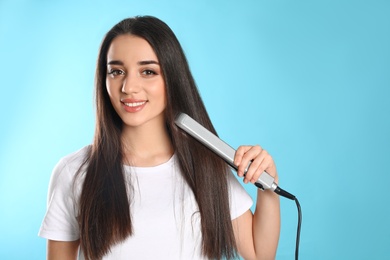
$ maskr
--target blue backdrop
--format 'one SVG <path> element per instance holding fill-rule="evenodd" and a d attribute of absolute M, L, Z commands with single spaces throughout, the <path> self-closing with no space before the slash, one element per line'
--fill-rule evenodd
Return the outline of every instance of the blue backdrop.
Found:
<path fill-rule="evenodd" d="M 177 0 L 159 1 L 22 1 L 0 0 L 0 84 L 1 88 L 0 117 L 0 207 L 0 259 L 45 259 L 45 240 L 36 236 L 45 211 L 47 188 L 52 168 L 61 157 L 91 142 L 94 128 L 93 89 L 95 63 L 100 42 L 105 32 L 121 19 L 138 14 L 148 14 L 156 16 L 167 22 L 176 33 L 186 53 L 192 70 L 211 117 L 220 136 L 236 148 L 240 144 L 261 144 L 274 156 L 279 170 L 281 186 L 298 197 L 304 210 L 300 252 L 301 259 L 382 259 L 390 257 L 390 196 L 387 189 L 390 179 L 388 163 L 390 140 L 390 2 L 377 0 L 367 1 L 326 0 L 232 1 L 181 1 Z M 293 259 L 296 233 L 297 214 L 294 202 L 282 198 L 282 227 L 277 259 Z M 255 197 L 256 188 L 250 185 L 245 188 Z"/>

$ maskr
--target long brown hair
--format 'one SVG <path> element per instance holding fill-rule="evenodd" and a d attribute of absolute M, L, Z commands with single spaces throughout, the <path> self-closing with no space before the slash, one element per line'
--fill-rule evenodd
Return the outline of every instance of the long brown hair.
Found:
<path fill-rule="evenodd" d="M 102 42 L 98 58 L 95 87 L 96 103 L 96 126 L 94 140 L 90 148 L 86 161 L 87 168 L 80 198 L 79 208 L 80 243 L 86 259 L 98 259 L 108 253 L 111 246 L 123 240 L 132 234 L 133 230 L 130 211 L 128 189 L 125 184 L 123 170 L 123 160 L 121 136 L 122 122 L 111 104 L 106 88 L 106 79 L 107 53 L 111 43 L 115 37 L 125 34 L 130 34 L 146 39 L 157 55 L 164 77 L 168 102 L 165 111 L 166 124 L 183 177 L 193 192 L 197 201 L 201 218 L 202 246 L 202 253 L 209 258 L 220 259 L 225 258 L 230 259 L 236 257 L 236 246 L 230 217 L 228 188 L 227 179 L 228 169 L 225 163 L 205 147 L 184 133 L 175 126 L 174 119 L 178 113 L 183 112 L 191 116 L 215 134 L 215 130 L 211 122 L 192 76 L 184 53 L 176 37 L 170 28 L 163 22 L 155 17 L 147 16 L 138 16 L 123 20 L 113 27 L 106 35 Z"/>

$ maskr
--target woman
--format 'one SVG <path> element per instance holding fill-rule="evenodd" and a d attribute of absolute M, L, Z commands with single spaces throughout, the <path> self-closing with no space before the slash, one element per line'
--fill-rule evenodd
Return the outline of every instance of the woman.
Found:
<path fill-rule="evenodd" d="M 87 259 L 232 259 L 237 257 L 237 253 L 245 259 L 271 259 L 275 257 L 280 228 L 279 196 L 270 191 L 258 191 L 255 214 L 250 211 L 252 200 L 235 178 L 224 162 L 202 145 L 176 127 L 174 123 L 175 116 L 181 112 L 188 114 L 211 131 L 215 132 L 197 89 L 182 49 L 175 35 L 165 23 L 154 17 L 144 16 L 126 19 L 114 26 L 105 36 L 99 52 L 96 76 L 96 99 L 97 117 L 94 141 L 91 145 L 63 158 L 54 169 L 49 188 L 48 209 L 39 234 L 48 239 L 48 259 Z M 246 166 L 253 161 L 244 178 L 244 183 L 254 183 L 264 170 L 278 180 L 277 172 L 271 156 L 259 146 L 240 146 L 235 155 L 235 163 L 238 167 L 238 176 L 243 177 Z"/>

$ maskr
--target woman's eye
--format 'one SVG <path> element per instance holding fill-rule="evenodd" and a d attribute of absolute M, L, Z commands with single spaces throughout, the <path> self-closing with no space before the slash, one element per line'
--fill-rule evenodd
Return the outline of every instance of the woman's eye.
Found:
<path fill-rule="evenodd" d="M 141 73 L 148 76 L 151 75 L 156 75 L 157 73 L 155 71 L 151 70 L 145 70 Z"/>
<path fill-rule="evenodd" d="M 123 75 L 124 73 L 124 71 L 120 70 L 115 70 L 117 69 L 113 70 L 115 69 L 111 70 L 107 73 L 110 75 L 114 76 Z"/>

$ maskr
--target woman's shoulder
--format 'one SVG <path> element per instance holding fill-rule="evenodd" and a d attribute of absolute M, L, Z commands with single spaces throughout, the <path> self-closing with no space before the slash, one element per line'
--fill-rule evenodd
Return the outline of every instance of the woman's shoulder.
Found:
<path fill-rule="evenodd" d="M 91 148 L 91 145 L 87 145 L 78 150 L 71 153 L 61 158 L 58 163 L 59 165 L 66 166 L 70 168 L 75 168 L 79 169 L 82 164 L 86 161 L 88 155 Z"/>
<path fill-rule="evenodd" d="M 57 163 L 53 170 L 53 176 L 64 175 L 64 173 L 70 177 L 73 177 L 80 169 L 86 161 L 91 147 L 92 146 L 88 145 L 61 158 Z"/>
<path fill-rule="evenodd" d="M 82 167 L 85 167 L 85 163 L 88 155 L 88 151 L 90 150 L 90 146 L 86 146 L 61 158 L 55 166 L 52 172 L 50 180 L 48 198 L 51 198 L 54 192 L 57 191 L 57 193 L 68 194 L 73 184 L 74 177 L 81 171 L 82 171 Z"/>

